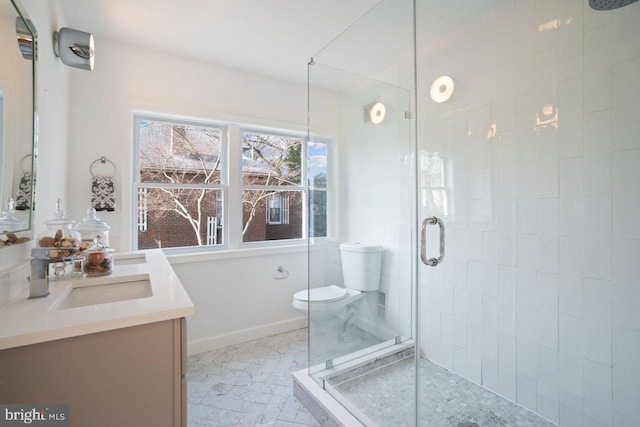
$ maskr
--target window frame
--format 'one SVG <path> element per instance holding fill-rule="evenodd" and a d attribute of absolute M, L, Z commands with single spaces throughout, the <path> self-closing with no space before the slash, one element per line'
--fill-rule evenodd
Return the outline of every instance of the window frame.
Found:
<path fill-rule="evenodd" d="M 240 187 L 239 191 L 240 195 L 240 201 L 242 204 L 242 195 L 243 191 L 262 190 L 284 192 L 300 191 L 302 195 L 301 214 L 301 237 L 297 238 L 246 242 L 243 240 L 242 231 L 240 229 L 239 240 L 240 247 L 279 246 L 279 245 L 296 244 L 307 242 L 308 238 L 308 201 L 307 168 L 308 136 L 306 132 L 299 132 L 288 130 L 279 130 L 246 125 L 247 126 L 238 126 L 238 149 L 242 159 L 243 147 L 243 133 L 253 133 L 273 136 L 295 138 L 301 140 L 301 172 L 299 185 L 245 185 L 243 179 L 243 173 L 242 164 L 240 164 L 238 170 Z M 244 226 L 243 221 L 241 221 L 241 226 Z M 282 218 L 283 212 L 280 213 Z"/>
<path fill-rule="evenodd" d="M 227 124 L 219 122 L 168 116 L 160 114 L 133 112 L 133 137 L 132 176 L 132 185 L 131 210 L 132 214 L 131 245 L 132 250 L 138 250 L 138 222 L 139 213 L 138 202 L 138 193 L 139 189 L 168 188 L 203 189 L 221 192 L 223 219 L 227 214 L 229 163 L 228 153 L 229 128 Z M 218 129 L 221 133 L 221 145 L 220 180 L 218 184 L 211 183 L 179 184 L 156 182 L 142 183 L 140 169 L 140 141 L 139 122 L 144 121 L 159 122 L 174 125 L 180 125 Z M 219 250 L 228 248 L 228 231 L 223 222 L 221 244 L 215 245 L 169 247 L 161 249 L 175 253 L 200 252 L 204 250 Z"/>
<path fill-rule="evenodd" d="M 319 136 L 312 138 L 307 138 L 306 145 L 306 153 L 305 158 L 308 163 L 309 157 L 309 143 L 315 143 L 324 144 L 326 148 L 326 182 L 324 187 L 316 187 L 309 182 L 309 175 L 306 176 L 307 200 L 306 205 L 308 211 L 310 206 L 310 196 L 311 192 L 324 192 L 326 205 L 325 204 L 326 230 L 325 236 L 308 236 L 311 229 L 310 224 L 312 212 L 308 212 L 307 223 L 307 235 L 310 240 L 314 242 L 322 241 L 328 237 L 329 233 L 329 225 L 328 216 L 330 200 L 329 195 L 329 191 L 332 181 L 332 179 L 335 175 L 336 171 L 332 171 L 332 152 L 335 139 L 324 136 Z M 305 172 L 308 171 L 308 164 L 305 168 Z"/>
<path fill-rule="evenodd" d="M 271 225 L 276 225 L 289 224 L 289 195 L 284 196 L 280 193 L 275 193 L 270 195 L 268 199 L 266 212 L 266 224 Z M 277 209 L 277 216 L 275 219 L 274 217 L 272 209 Z M 276 202 L 277 200 L 277 206 L 275 206 Z"/>
<path fill-rule="evenodd" d="M 328 202 L 331 177 L 331 154 L 335 141 L 335 137 L 321 136 L 315 137 L 310 140 L 327 146 L 327 185 L 323 188 L 311 186 L 308 181 L 308 160 L 309 138 L 307 132 L 259 125 L 251 125 L 229 120 L 211 120 L 169 115 L 161 113 L 134 111 L 132 115 L 133 151 L 131 168 L 132 174 L 130 218 L 132 225 L 130 233 L 130 242 L 132 250 L 138 250 L 138 188 L 164 188 L 171 187 L 219 190 L 223 201 L 222 205 L 223 217 L 220 225 L 222 229 L 222 243 L 217 245 L 170 247 L 161 248 L 168 254 L 182 254 L 216 252 L 228 250 L 239 250 L 266 247 L 282 247 L 320 241 L 328 236 L 309 237 L 309 190 L 326 192 Z M 220 168 L 220 182 L 216 184 L 193 184 L 141 183 L 140 178 L 140 141 L 139 122 L 144 120 L 199 127 L 218 128 L 221 132 L 221 150 L 222 160 Z M 244 242 L 242 232 L 244 224 L 243 218 L 242 193 L 246 190 L 264 190 L 264 189 L 284 192 L 299 191 L 302 197 L 301 210 L 301 237 L 297 238 L 248 242 Z M 243 136 L 245 132 L 301 139 L 301 177 L 299 185 L 244 185 L 242 160 L 243 156 Z M 230 218 L 239 214 L 241 218 Z M 284 212 L 280 212 L 283 219 Z"/>

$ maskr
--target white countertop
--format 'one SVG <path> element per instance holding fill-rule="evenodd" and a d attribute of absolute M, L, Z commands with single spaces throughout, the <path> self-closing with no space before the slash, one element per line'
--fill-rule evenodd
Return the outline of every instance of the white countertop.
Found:
<path fill-rule="evenodd" d="M 119 260 L 117 254 L 112 274 L 89 279 L 77 278 L 50 281 L 50 293 L 47 297 L 28 299 L 28 285 L 22 294 L 0 308 L 0 350 L 48 341 L 122 328 L 188 316 L 194 314 L 194 307 L 192 302 L 162 251 L 162 249 L 143 251 L 147 262 L 126 264 L 127 261 L 134 261 L 138 255 L 125 256 Z M 149 276 L 153 296 L 74 308 L 55 309 L 74 287 L 99 285 L 109 281 L 116 281 L 119 277 L 136 276 Z"/>

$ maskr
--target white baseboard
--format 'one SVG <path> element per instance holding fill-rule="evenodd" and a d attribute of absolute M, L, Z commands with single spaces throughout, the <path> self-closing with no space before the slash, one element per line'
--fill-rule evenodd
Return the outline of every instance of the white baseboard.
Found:
<path fill-rule="evenodd" d="M 298 329 L 308 327 L 307 316 L 302 316 L 294 318 L 230 332 L 209 337 L 188 341 L 187 346 L 187 353 L 190 355 L 212 350 L 253 340 L 283 333 Z"/>

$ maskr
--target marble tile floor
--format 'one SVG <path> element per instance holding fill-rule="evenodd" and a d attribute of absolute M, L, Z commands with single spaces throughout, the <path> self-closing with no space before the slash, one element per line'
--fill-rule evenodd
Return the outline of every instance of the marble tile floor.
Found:
<path fill-rule="evenodd" d="M 187 363 L 188 401 L 188 426 L 279 427 L 319 426 L 314 418 L 292 394 L 292 373 L 307 366 L 307 328 L 189 356 Z M 491 426 L 551 427 L 555 425 L 459 376 L 427 360 L 421 359 L 421 396 L 422 414 L 419 426 L 454 427 L 463 422 L 472 421 L 482 427 Z M 409 357 L 335 386 L 339 392 L 381 426 L 413 426 L 414 360 Z"/>
<path fill-rule="evenodd" d="M 475 423 L 480 427 L 516 426 L 521 427 L 552 427 L 556 425 L 505 399 L 426 359 L 420 359 L 420 397 L 421 413 L 418 425 L 427 427 L 454 427 L 466 423 Z M 335 386 L 338 391 L 374 422 L 381 426 L 415 426 L 414 420 L 415 361 L 414 357 L 409 357 Z"/>
<path fill-rule="evenodd" d="M 313 417 L 298 401 L 292 394 L 292 373 L 307 366 L 307 328 L 189 356 L 187 363 L 188 399 L 188 427 L 213 426 L 217 427 L 232 426 L 290 427 L 297 426 L 319 426 Z"/>

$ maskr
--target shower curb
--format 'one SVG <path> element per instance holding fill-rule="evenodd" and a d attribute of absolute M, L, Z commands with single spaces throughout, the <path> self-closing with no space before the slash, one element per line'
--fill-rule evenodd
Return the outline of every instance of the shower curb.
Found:
<path fill-rule="evenodd" d="M 308 375 L 308 369 L 304 369 L 293 373 L 293 394 L 311 414 L 318 422 L 323 427 L 366 427 L 357 418 L 348 411 L 339 403 L 326 391 Z"/>
<path fill-rule="evenodd" d="M 415 343 L 411 340 L 404 343 L 394 345 L 354 359 L 334 368 L 320 370 L 317 366 L 312 368 L 315 372 L 324 371 L 318 375 L 318 380 L 322 382 L 322 386 L 308 374 L 310 369 L 303 369 L 293 374 L 293 394 L 316 419 L 322 427 L 348 427 L 375 426 L 377 425 L 358 409 L 347 401 L 339 402 L 335 396 L 341 394 L 333 387 L 338 383 L 343 383 L 372 371 L 391 364 L 415 354 Z"/>

